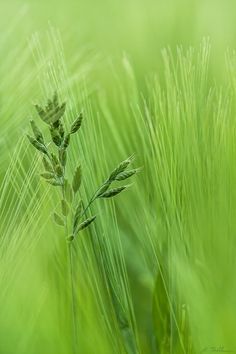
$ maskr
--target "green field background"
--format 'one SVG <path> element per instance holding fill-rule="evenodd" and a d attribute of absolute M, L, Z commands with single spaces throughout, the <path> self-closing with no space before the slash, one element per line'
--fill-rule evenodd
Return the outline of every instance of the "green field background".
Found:
<path fill-rule="evenodd" d="M 110 0 L 27 1 L 1 0 L 0 7 L 0 283 L 0 354 L 165 354 L 225 352 L 236 352 L 236 282 L 235 278 L 236 230 L 236 26 L 236 2 L 232 0 Z M 134 154 L 135 158 L 134 166 L 143 168 L 135 177 L 130 188 L 113 200 L 96 202 L 91 211 L 98 215 L 96 223 L 75 240 L 73 248 L 73 261 L 76 310 L 76 336 L 72 332 L 71 306 L 69 296 L 65 237 L 62 230 L 53 223 L 51 216 L 59 207 L 58 193 L 39 178 L 42 167 L 41 160 L 25 137 L 30 130 L 29 121 L 33 117 L 45 133 L 45 128 L 38 118 L 34 108 L 35 103 L 43 104 L 56 92 L 67 102 L 65 124 L 67 128 L 81 110 L 85 113 L 80 135 L 71 142 L 68 166 L 69 179 L 77 163 L 82 164 L 83 178 L 81 193 L 85 201 L 119 162 Z"/>

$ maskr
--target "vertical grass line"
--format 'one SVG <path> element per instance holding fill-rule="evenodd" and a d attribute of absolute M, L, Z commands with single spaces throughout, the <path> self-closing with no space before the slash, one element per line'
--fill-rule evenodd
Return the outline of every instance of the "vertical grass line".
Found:
<path fill-rule="evenodd" d="M 67 248 L 69 271 L 70 295 L 71 301 L 72 325 L 72 349 L 74 354 L 78 353 L 77 352 L 77 339 L 76 320 L 76 311 L 75 302 L 74 289 L 74 285 L 73 278 L 74 280 L 73 273 L 73 256 L 72 243 L 68 243 Z"/>
<path fill-rule="evenodd" d="M 76 354 L 77 350 L 77 340 L 76 321 L 76 311 L 75 302 L 74 289 L 74 285 L 73 278 L 74 280 L 73 273 L 73 252 L 72 248 L 73 244 L 71 242 L 67 242 L 67 257 L 69 276 L 70 297 L 71 302 L 71 306 L 72 324 L 72 350 L 73 354 Z M 68 229 L 68 216 L 66 216 L 65 219 L 65 240 L 66 240 L 69 234 Z M 62 191 L 62 195 L 64 201 L 66 199 L 65 192 L 65 186 L 63 185 L 61 189 Z"/>

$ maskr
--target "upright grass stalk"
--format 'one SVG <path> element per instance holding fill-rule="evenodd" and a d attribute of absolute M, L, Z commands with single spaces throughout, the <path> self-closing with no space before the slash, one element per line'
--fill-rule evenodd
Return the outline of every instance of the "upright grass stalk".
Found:
<path fill-rule="evenodd" d="M 122 181 L 131 177 L 137 173 L 140 169 L 135 169 L 127 170 L 128 166 L 133 162 L 134 158 L 132 156 L 123 161 L 111 172 L 109 176 L 96 190 L 85 207 L 79 193 L 82 179 L 82 171 L 80 163 L 75 169 L 72 182 L 69 182 L 66 176 L 66 166 L 68 149 L 71 135 L 76 134 L 79 130 L 81 126 L 83 117 L 81 113 L 76 119 L 70 127 L 69 133 L 66 133 L 62 119 L 65 113 L 66 103 L 59 104 L 58 97 L 56 92 L 52 100 L 49 99 L 45 109 L 38 105 L 35 106 L 39 117 L 48 125 L 51 138 L 50 144 L 47 144 L 42 133 L 34 121 L 31 119 L 31 125 L 34 137 L 27 135 L 30 142 L 42 155 L 42 160 L 44 167 L 44 172 L 40 175 L 48 183 L 55 187 L 61 187 L 61 213 L 54 212 L 54 219 L 55 223 L 65 228 L 65 239 L 67 242 L 67 252 L 69 276 L 72 323 L 72 350 L 74 354 L 77 353 L 76 308 L 73 278 L 73 253 L 72 248 L 74 240 L 82 230 L 86 229 L 96 219 L 96 215 L 88 217 L 86 215 L 94 201 L 101 198 L 111 198 L 119 194 L 127 188 L 127 185 L 117 186 L 110 188 L 113 183 Z M 49 150 L 51 143 L 53 151 Z"/>
<path fill-rule="evenodd" d="M 68 243 L 67 248 L 68 259 L 69 267 L 69 277 L 71 293 L 71 302 L 72 322 L 72 347 L 73 353 L 76 353 L 77 344 L 76 325 L 76 317 L 75 298 L 74 293 L 73 274 L 73 263 L 72 248 L 72 244 L 70 243 Z"/>
<path fill-rule="evenodd" d="M 72 243 L 68 241 L 67 246 L 67 253 L 68 271 L 69 281 L 70 293 L 71 307 L 72 327 L 72 352 L 75 354 L 76 352 L 77 343 L 76 328 L 76 319 L 75 298 L 74 292 L 73 275 L 73 262 L 72 247 Z M 68 233 L 68 219 L 66 214 L 65 221 L 65 238 L 67 237 Z M 63 198 L 64 201 L 65 199 L 65 191 L 64 184 L 61 189 Z"/>

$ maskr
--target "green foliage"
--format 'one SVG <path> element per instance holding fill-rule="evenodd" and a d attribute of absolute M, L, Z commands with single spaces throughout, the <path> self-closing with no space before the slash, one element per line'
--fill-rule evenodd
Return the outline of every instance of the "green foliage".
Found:
<path fill-rule="evenodd" d="M 0 321 L 0 352 L 5 354 L 80 353 L 112 354 L 154 354 L 158 353 L 191 354 L 216 350 L 235 351 L 235 308 L 236 284 L 233 270 L 235 265 L 236 200 L 234 184 L 236 180 L 235 113 L 236 102 L 235 53 L 235 3 L 229 0 L 187 1 L 108 1 L 72 3 L 33 1 L 20 11 L 21 2 L 14 0 L 2 4 L 0 40 L 1 44 L 1 60 L 0 219 L 0 302 L 2 311 Z M 46 101 L 54 89 L 67 101 L 66 110 L 59 120 L 49 124 L 33 116 L 37 129 L 30 136 L 41 152 L 35 152 L 22 136 L 27 128 L 25 121 L 29 113 L 29 102 Z M 108 180 L 117 162 L 134 151 L 144 169 L 128 192 L 107 201 L 96 196 L 89 208 L 82 214 L 97 190 L 102 194 L 128 183 L 126 177 L 136 169 L 130 165 L 113 180 Z M 80 162 L 83 176 L 78 192 L 74 195 L 72 185 L 75 168 Z M 82 106 L 85 118 L 77 134 L 69 134 Z M 75 228 L 93 215 L 97 215 L 96 220 L 75 236 Z M 58 187 L 50 187 L 39 173 L 51 173 Z M 50 218 L 55 210 L 64 225 L 56 226 Z M 69 212 L 65 218 L 62 212 L 62 198 L 69 205 Z M 50 129 L 56 130 L 57 142 L 63 141 L 60 147 L 53 142 Z M 72 254 L 73 293 L 68 266 Z M 50 17 L 56 29 L 45 31 Z M 208 39 L 201 41 L 203 35 L 210 35 L 211 51 Z M 40 104 L 48 120 L 46 105 Z M 63 198 L 61 181 L 65 172 Z M 75 315 L 75 325 L 72 320 L 72 302 Z M 50 157 L 44 153 L 43 141 Z M 40 142 L 39 130 L 43 137 Z"/>

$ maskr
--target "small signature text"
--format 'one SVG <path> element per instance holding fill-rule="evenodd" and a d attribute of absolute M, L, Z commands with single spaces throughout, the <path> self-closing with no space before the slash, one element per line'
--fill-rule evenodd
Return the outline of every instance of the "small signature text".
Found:
<path fill-rule="evenodd" d="M 218 353 L 234 353 L 235 351 L 236 350 L 229 349 L 222 345 L 218 345 L 220 346 L 206 346 L 202 348 L 201 353 L 213 352 Z"/>

